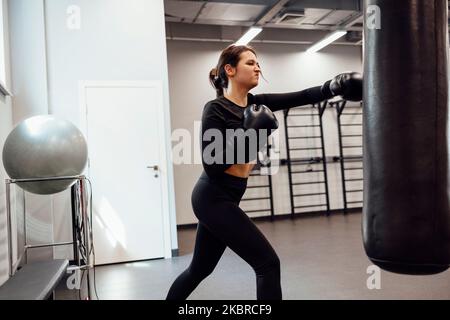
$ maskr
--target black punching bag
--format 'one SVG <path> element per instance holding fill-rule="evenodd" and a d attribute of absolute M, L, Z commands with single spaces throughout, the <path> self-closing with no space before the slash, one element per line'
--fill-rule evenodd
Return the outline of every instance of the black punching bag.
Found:
<path fill-rule="evenodd" d="M 448 39 L 447 0 L 365 0 L 364 57 L 364 201 L 362 228 L 365 251 L 372 262 L 385 270 L 403 274 L 434 274 L 446 270 L 450 263 L 449 157 L 448 122 L 448 90 L 447 63 Z"/>

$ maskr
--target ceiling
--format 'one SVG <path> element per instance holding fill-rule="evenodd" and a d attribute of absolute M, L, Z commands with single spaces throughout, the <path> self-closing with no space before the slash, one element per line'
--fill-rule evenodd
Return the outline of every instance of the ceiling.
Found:
<path fill-rule="evenodd" d="M 362 37 L 363 17 L 362 12 L 363 0 L 208 0 L 164 0 L 167 39 L 180 40 L 234 42 L 252 26 L 261 26 L 265 29 L 252 42 L 310 44 L 317 42 L 334 30 L 343 29 L 349 31 L 346 36 L 333 43 L 339 45 L 362 45 Z"/>
<path fill-rule="evenodd" d="M 257 36 L 253 42 L 291 43 L 308 44 L 316 42 L 334 30 L 343 29 L 350 31 L 346 37 L 339 40 L 334 44 L 351 45 L 361 45 L 363 17 L 361 11 L 362 0 L 219 0 L 200 1 L 196 0 L 164 0 L 167 38 L 177 40 L 215 41 L 230 42 L 235 41 L 251 26 L 263 26 L 265 30 Z"/>

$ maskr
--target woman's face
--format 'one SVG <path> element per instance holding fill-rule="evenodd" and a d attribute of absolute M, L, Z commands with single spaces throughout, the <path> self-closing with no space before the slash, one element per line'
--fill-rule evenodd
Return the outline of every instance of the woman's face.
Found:
<path fill-rule="evenodd" d="M 240 54 L 240 59 L 236 67 L 230 69 L 231 73 L 232 74 L 228 73 L 230 79 L 237 84 L 246 88 L 249 90 L 257 86 L 259 81 L 259 76 L 261 71 L 256 57 L 254 53 L 250 51 L 246 51 Z"/>

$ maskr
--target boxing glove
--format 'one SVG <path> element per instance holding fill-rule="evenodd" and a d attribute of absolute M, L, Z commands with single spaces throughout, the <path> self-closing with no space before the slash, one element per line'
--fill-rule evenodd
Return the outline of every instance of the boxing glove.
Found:
<path fill-rule="evenodd" d="M 331 92 L 332 96 L 341 96 L 345 100 L 358 102 L 362 100 L 362 94 L 363 88 L 362 86 L 363 82 L 361 74 L 354 72 L 344 73 L 338 75 L 331 80 L 326 82 L 322 88 L 322 92 Z"/>
<path fill-rule="evenodd" d="M 244 129 L 253 129 L 257 130 L 262 129 L 267 129 L 270 133 L 270 130 L 274 130 L 278 128 L 278 121 L 274 114 L 267 106 L 263 105 L 259 105 L 253 104 L 246 108 L 245 112 L 244 110 L 243 125 Z"/>

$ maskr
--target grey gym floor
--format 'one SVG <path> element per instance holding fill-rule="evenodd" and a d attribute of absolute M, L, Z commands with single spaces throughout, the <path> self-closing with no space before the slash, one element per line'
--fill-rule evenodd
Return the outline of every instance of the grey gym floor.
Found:
<path fill-rule="evenodd" d="M 381 271 L 381 289 L 368 289 L 367 280 L 372 275 L 367 273 L 367 268 L 372 264 L 365 255 L 362 243 L 360 212 L 346 215 L 336 214 L 329 216 L 302 217 L 294 219 L 255 222 L 273 245 L 280 258 L 283 296 L 284 300 L 328 299 L 450 299 L 450 270 L 437 275 L 425 276 L 400 275 Z M 179 230 L 179 256 L 175 258 L 97 267 L 96 272 L 96 282 L 97 292 L 100 299 L 150 299 L 155 300 L 164 299 L 172 281 L 189 265 L 192 255 L 195 237 L 195 229 Z M 255 274 L 249 265 L 233 252 L 227 249 L 212 275 L 205 279 L 190 296 L 191 300 L 204 299 L 208 300 L 231 299 L 236 300 L 247 299 L 252 300 L 256 298 L 256 285 Z M 56 294 L 56 299 L 71 299 L 76 297 L 75 292 L 59 289 Z"/>

